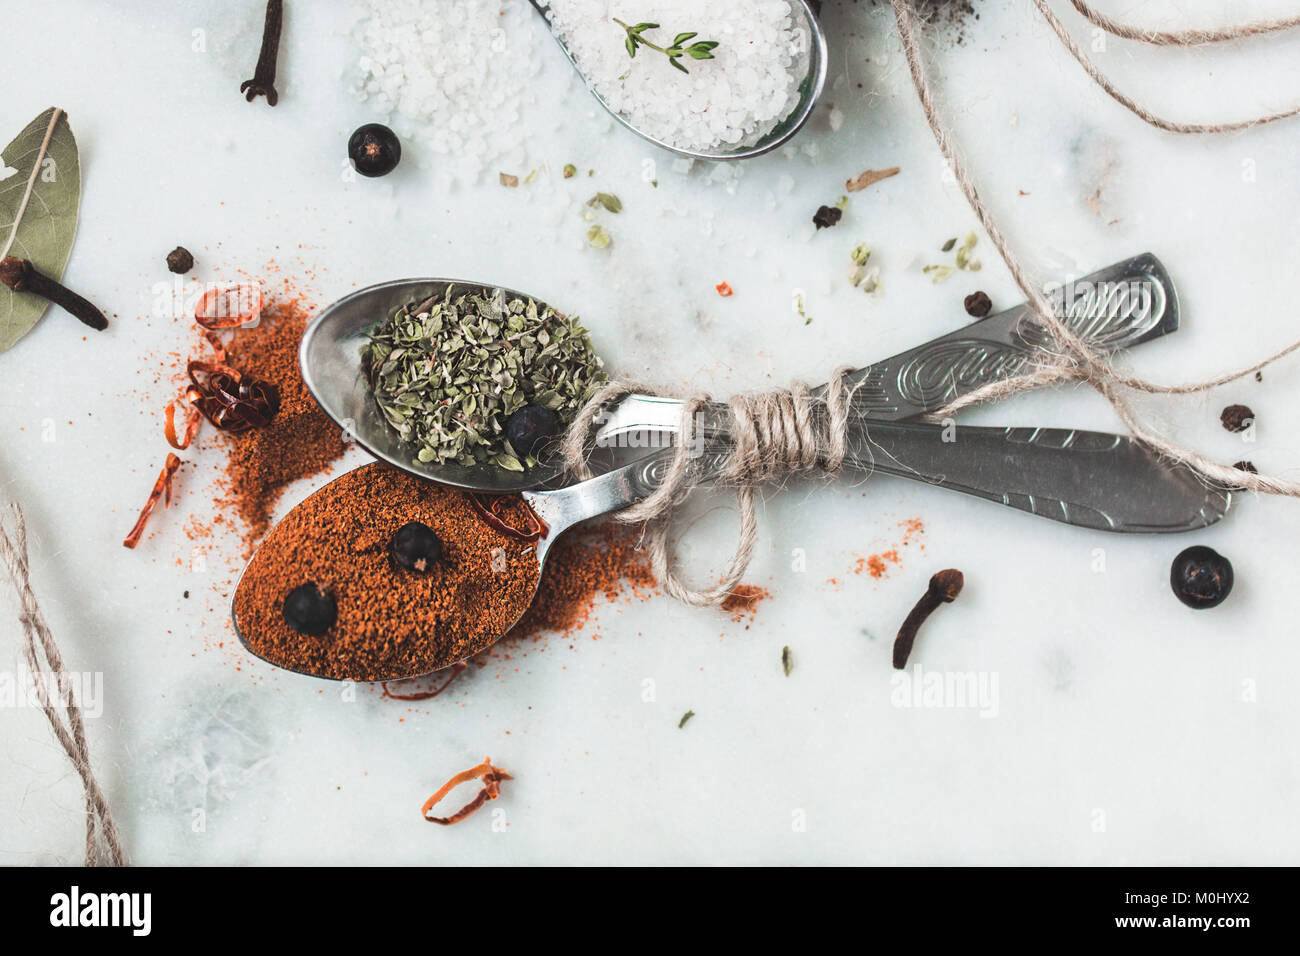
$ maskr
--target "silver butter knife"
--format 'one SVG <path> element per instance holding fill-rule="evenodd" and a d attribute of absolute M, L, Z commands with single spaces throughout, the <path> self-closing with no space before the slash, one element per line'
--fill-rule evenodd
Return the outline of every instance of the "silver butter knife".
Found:
<path fill-rule="evenodd" d="M 1024 304 L 978 321 L 847 375 L 845 384 L 857 387 L 853 402 L 854 414 L 875 421 L 901 421 L 924 415 L 990 382 L 1013 377 L 1026 367 L 1036 351 L 1050 344 L 1047 331 L 1033 319 L 1028 304 Z M 1069 327 L 1100 350 L 1108 353 L 1130 348 L 1174 332 L 1179 326 L 1179 303 L 1170 275 L 1155 255 L 1145 252 L 1048 292 L 1047 299 Z M 634 394 L 604 414 L 595 440 L 601 445 L 618 445 L 620 436 L 638 432 L 675 432 L 680 428 L 681 399 Z M 729 417 L 725 403 L 710 405 L 701 424 L 707 430 L 725 429 Z M 813 392 L 824 395 L 824 387 Z"/>

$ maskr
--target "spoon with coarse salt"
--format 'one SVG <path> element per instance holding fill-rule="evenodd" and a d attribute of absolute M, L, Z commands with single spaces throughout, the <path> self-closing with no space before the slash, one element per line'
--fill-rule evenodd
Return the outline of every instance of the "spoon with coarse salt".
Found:
<path fill-rule="evenodd" d="M 752 158 L 782 146 L 809 120 L 824 87 L 827 73 L 827 37 L 815 11 L 817 0 L 786 0 L 788 14 L 773 4 L 734 0 L 725 4 L 681 4 L 694 20 L 678 24 L 592 20 L 587 8 L 571 0 L 530 0 L 597 101 L 622 125 L 653 144 L 687 158 L 714 161 Z M 711 35 L 709 22 L 722 32 Z"/>

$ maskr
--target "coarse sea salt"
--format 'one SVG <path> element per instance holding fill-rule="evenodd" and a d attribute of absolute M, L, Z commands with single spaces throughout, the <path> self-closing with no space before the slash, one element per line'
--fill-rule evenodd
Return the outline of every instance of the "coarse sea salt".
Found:
<path fill-rule="evenodd" d="M 553 31 L 564 42 L 589 85 L 616 112 L 647 136 L 678 148 L 705 151 L 725 150 L 753 145 L 785 119 L 799 103 L 799 86 L 807 71 L 810 37 L 788 0 L 716 0 L 706 4 L 696 0 L 542 0 L 549 11 Z M 631 59 L 625 47 L 626 33 L 613 19 L 633 25 L 647 21 L 662 26 L 644 33 L 646 40 L 667 48 L 678 33 L 698 33 L 690 42 L 717 41 L 712 60 L 680 59 L 688 73 L 674 69 L 666 55 L 642 46 Z"/>
<path fill-rule="evenodd" d="M 356 62 L 355 94 L 384 114 L 399 135 L 418 141 L 427 160 L 436 159 L 442 177 L 448 180 L 481 181 L 485 174 L 495 175 L 500 163 L 521 163 L 526 153 L 527 128 L 520 116 L 535 100 L 533 89 L 543 64 L 527 41 L 526 22 L 537 14 L 521 0 L 364 0 L 353 35 L 360 49 Z"/>

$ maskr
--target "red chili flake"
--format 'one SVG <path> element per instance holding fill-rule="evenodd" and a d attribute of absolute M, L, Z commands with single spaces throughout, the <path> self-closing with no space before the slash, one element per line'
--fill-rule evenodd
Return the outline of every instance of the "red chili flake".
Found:
<path fill-rule="evenodd" d="M 149 517 L 161 498 L 164 502 L 164 507 L 169 507 L 172 495 L 172 478 L 182 461 L 175 455 L 169 452 L 164 466 L 134 526 L 122 544 L 128 548 L 135 548 L 139 541 Z"/>
<path fill-rule="evenodd" d="M 178 438 L 174 421 L 175 411 L 178 402 L 173 401 L 166 406 L 164 434 L 170 446 L 178 450 L 183 450 L 188 448 L 196 436 L 203 418 L 201 411 L 191 403 L 186 411 L 185 430 L 182 436 Z"/>
<path fill-rule="evenodd" d="M 500 782 L 513 779 L 507 772 L 492 765 L 488 757 L 480 765 L 457 774 L 448 781 L 423 804 L 421 812 L 427 821 L 449 826 L 459 822 L 471 815 L 489 800 L 495 800 L 500 795 Z M 457 786 L 472 779 L 482 779 L 483 787 L 472 801 L 460 810 L 448 817 L 437 817 L 429 815 L 432 808 Z"/>
<path fill-rule="evenodd" d="M 718 294 L 722 297 L 731 297 L 734 293 L 732 287 L 725 281 L 720 283 L 715 287 Z"/>
<path fill-rule="evenodd" d="M 395 693 L 389 690 L 388 684 L 392 681 L 385 681 L 381 683 L 381 689 L 384 697 L 395 700 L 410 701 L 421 701 L 435 698 L 448 688 L 455 678 L 468 668 L 468 664 L 461 662 L 451 665 L 450 671 L 442 683 L 432 690 L 407 694 Z"/>
<path fill-rule="evenodd" d="M 208 289 L 199 300 L 195 312 L 195 322 L 209 330 L 234 328 L 256 322 L 263 306 L 263 297 L 260 285 L 256 283 L 237 283 Z"/>
<path fill-rule="evenodd" d="M 511 527 L 500 514 L 501 506 L 508 502 L 519 502 L 514 496 L 495 496 L 472 492 L 467 494 L 469 501 L 482 520 L 489 526 L 500 533 L 525 542 L 535 542 L 549 535 L 549 527 L 527 503 L 522 503 L 530 526 L 526 531 Z"/>
<path fill-rule="evenodd" d="M 267 425 L 278 411 L 280 400 L 278 390 L 272 385 L 245 375 L 232 367 L 218 363 L 193 360 L 186 365 L 192 384 L 187 390 L 187 398 L 213 425 L 229 432 L 236 433 Z"/>

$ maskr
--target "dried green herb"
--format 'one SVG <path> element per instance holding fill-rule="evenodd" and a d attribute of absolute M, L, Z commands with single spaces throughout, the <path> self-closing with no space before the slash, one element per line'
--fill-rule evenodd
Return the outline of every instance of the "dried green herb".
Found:
<path fill-rule="evenodd" d="M 789 646 L 783 646 L 781 658 L 783 670 L 786 677 L 789 677 L 793 668 L 793 660 L 791 650 Z"/>
<path fill-rule="evenodd" d="M 16 171 L 0 181 L 0 259 L 10 255 L 30 261 L 41 274 L 59 281 L 69 258 L 77 224 L 81 183 L 77 145 L 65 113 L 52 107 L 37 116 L 0 152 L 0 169 L 10 168 Z M 7 350 L 35 326 L 50 304 L 45 298 L 13 292 L 0 285 L 0 352 Z"/>
<path fill-rule="evenodd" d="M 980 271 L 982 264 L 978 259 L 971 258 L 971 253 L 977 242 L 977 235 L 971 231 L 964 240 L 962 245 L 956 250 L 955 263 L 959 270 Z"/>
<path fill-rule="evenodd" d="M 602 192 L 598 192 L 586 202 L 590 208 L 602 207 L 611 213 L 616 214 L 621 212 L 623 207 L 621 201 L 616 195 Z"/>
<path fill-rule="evenodd" d="M 616 17 L 611 19 L 625 30 L 625 47 L 630 57 L 634 58 L 639 47 L 643 46 L 666 55 L 672 66 L 684 73 L 690 73 L 680 61 L 684 55 L 696 60 L 713 59 L 712 51 L 720 44 L 716 41 L 697 41 L 689 46 L 683 46 L 697 36 L 698 32 L 686 32 L 677 34 L 669 47 L 661 47 L 644 38 L 644 32 L 660 28 L 658 23 L 642 22 L 631 26 Z"/>
<path fill-rule="evenodd" d="M 678 725 L 678 729 L 682 729 L 691 718 L 695 716 L 695 712 L 692 710 L 688 710 L 681 718 Z"/>
<path fill-rule="evenodd" d="M 856 245 L 850 254 L 851 261 L 847 271 L 847 277 L 853 286 L 862 288 L 866 293 L 873 293 L 879 290 L 880 284 L 880 271 L 879 267 L 866 268 L 872 253 L 867 243 L 863 242 Z"/>
<path fill-rule="evenodd" d="M 400 437 L 414 447 L 418 460 L 425 463 L 492 464 L 514 472 L 535 466 L 536 459 L 518 454 L 503 434 L 507 417 L 526 405 L 541 405 L 552 410 L 566 426 L 589 397 L 608 380 L 580 321 L 519 297 L 508 300 L 502 291 L 476 290 L 456 294 L 450 287 L 444 296 L 403 307 L 375 325 L 362 352 L 362 366 L 383 416 Z"/>
<path fill-rule="evenodd" d="M 567 163 L 563 168 L 563 176 L 565 179 L 572 178 L 577 173 L 576 167 L 571 163 Z"/>
<path fill-rule="evenodd" d="M 954 237 L 947 240 L 941 247 L 941 252 L 946 253 L 952 251 L 956 244 L 958 238 Z"/>
<path fill-rule="evenodd" d="M 612 239 L 608 232 L 600 225 L 597 224 L 590 227 L 587 232 L 586 237 L 588 244 L 595 248 L 602 249 L 606 248 L 611 244 Z"/>

